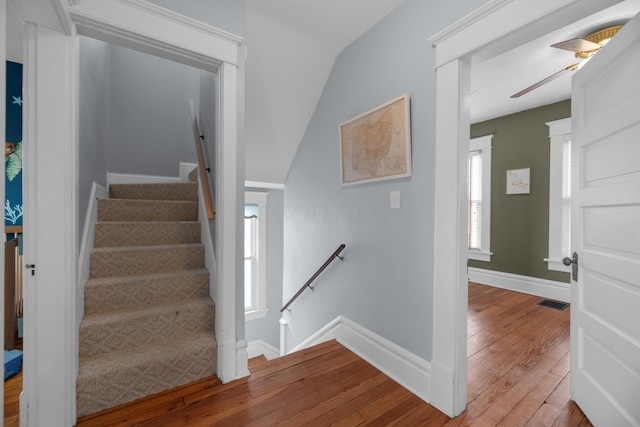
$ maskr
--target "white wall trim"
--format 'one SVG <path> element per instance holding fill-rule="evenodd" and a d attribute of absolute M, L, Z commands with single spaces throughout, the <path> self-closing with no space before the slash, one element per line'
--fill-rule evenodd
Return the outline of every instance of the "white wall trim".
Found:
<path fill-rule="evenodd" d="M 177 13 L 166 10 L 160 13 L 161 8 L 150 3 L 137 1 L 125 2 L 114 0 L 78 0 L 70 9 L 70 14 L 78 29 L 79 34 L 131 48 L 136 48 L 146 53 L 211 71 L 216 72 L 222 63 L 238 64 L 238 48 L 242 41 L 239 37 L 230 38 L 228 33 L 202 23 L 197 28 L 190 25 L 191 20 Z"/>
<path fill-rule="evenodd" d="M 563 147 L 566 140 L 570 140 L 571 136 L 571 117 L 566 118 L 545 123 L 549 128 L 549 143 L 550 161 L 549 184 L 549 244 L 548 257 L 543 260 L 548 263 L 548 269 L 564 272 L 571 272 L 570 267 L 566 266 L 562 263 L 563 256 L 562 251 L 562 231 L 563 227 L 562 214 L 562 209 L 563 165 Z"/>
<path fill-rule="evenodd" d="M 76 294 L 76 310 L 77 314 L 76 322 L 78 327 L 84 315 L 84 287 L 90 276 L 90 255 L 94 245 L 94 231 L 98 213 L 98 199 L 103 198 L 108 198 L 109 194 L 108 189 L 94 182 L 93 182 L 86 212 L 79 257 L 78 276 L 78 290 Z"/>
<path fill-rule="evenodd" d="M 118 2 L 138 9 L 144 11 L 148 14 L 154 15 L 171 21 L 180 23 L 187 27 L 196 29 L 210 36 L 227 41 L 236 45 L 243 44 L 243 38 L 231 33 L 204 23 L 171 10 L 145 0 L 114 0 Z"/>
<path fill-rule="evenodd" d="M 182 182 L 188 181 L 190 172 L 198 166 L 194 163 L 180 162 L 179 165 L 178 177 L 159 176 L 140 174 L 135 174 L 111 172 L 107 172 L 106 176 L 107 188 L 112 184 L 132 184 L 155 183 Z"/>
<path fill-rule="evenodd" d="M 265 356 L 268 360 L 272 360 L 276 358 L 280 357 L 280 353 L 278 349 L 265 342 L 261 340 L 256 340 L 254 341 L 250 341 L 247 346 L 247 353 L 249 359 L 260 356 Z"/>
<path fill-rule="evenodd" d="M 471 267 L 469 267 L 469 281 L 481 284 L 524 293 L 537 296 L 544 298 L 548 298 L 565 302 L 570 302 L 570 284 L 556 281 L 514 274 Z"/>
<path fill-rule="evenodd" d="M 197 168 L 197 164 L 193 163 L 181 162 L 179 164 L 179 177 L 181 181 L 189 181 L 189 175 L 193 170 Z"/>
<path fill-rule="evenodd" d="M 167 177 L 137 174 L 131 174 L 107 172 L 106 176 L 107 188 L 113 184 L 140 184 L 161 183 L 180 182 L 183 180 L 178 177 Z"/>
<path fill-rule="evenodd" d="M 273 189 L 277 189 L 282 190 L 285 188 L 285 184 L 277 183 L 266 182 L 252 181 L 245 181 L 245 187 L 248 188 L 252 188 Z"/>
<path fill-rule="evenodd" d="M 492 0 L 452 24 L 429 38 L 428 42 L 435 46 L 441 42 L 469 27 L 483 18 L 489 15 L 498 9 L 502 8 L 506 4 L 514 0 Z"/>
<path fill-rule="evenodd" d="M 433 283 L 434 289 L 433 355 L 432 364 L 433 405 L 450 416 L 456 416 L 465 409 L 467 384 L 466 335 L 467 304 L 468 290 L 466 268 L 468 254 L 461 234 L 465 234 L 468 226 L 466 220 L 466 185 L 460 183 L 461 178 L 466 176 L 465 169 L 469 149 L 462 150 L 460 146 L 468 141 L 469 115 L 468 107 L 470 92 L 469 76 L 472 61 L 494 56 L 614 4 L 621 0 L 513 0 L 493 3 L 494 10 L 485 9 L 483 16 L 439 33 L 430 39 L 435 47 L 436 89 L 435 193 L 436 199 L 434 249 L 435 257 Z"/>
<path fill-rule="evenodd" d="M 7 31 L 0 31 L 0 64 L 6 64 L 7 37 L 6 36 Z M 0 106 L 0 134 L 6 135 L 5 131 L 6 127 L 6 103 Z M 7 29 L 7 3 L 3 1 L 0 5 L 0 26 Z M 5 315 L 4 311 L 5 303 L 4 292 L 0 297 L 0 318 L 5 319 Z M 0 82 L 6 82 L 6 65 L 0 68 Z M 0 99 L 6 99 L 6 83 L 0 86 Z M 4 200 L 6 197 L 4 181 L 0 186 L 0 200 Z M 0 259 L 5 259 L 4 254 L 4 245 L 0 250 Z M 5 175 L 5 164 L 0 165 L 3 177 Z M 0 392 L 0 397 L 4 403 L 4 387 Z M 0 333 L 0 338 L 4 343 L 4 328 Z M 0 410 L 0 415 L 4 420 L 4 405 Z M 1 371 L 4 375 L 4 364 Z"/>
<path fill-rule="evenodd" d="M 224 344 L 220 353 L 223 357 L 218 359 L 218 376 L 225 383 L 236 379 L 246 371 L 246 361 L 236 357 L 237 325 L 244 321 L 244 302 L 241 292 L 236 291 L 243 286 L 242 268 L 244 264 L 236 262 L 242 255 L 243 224 L 239 217 L 244 204 L 243 183 L 238 175 L 238 161 L 243 158 L 240 150 L 243 145 L 238 143 L 238 70 L 236 66 L 226 63 L 219 69 L 218 95 L 219 93 L 218 109 L 219 113 L 214 158 L 209 160 L 211 165 L 215 159 L 215 165 L 213 174 L 215 193 L 216 219 L 214 223 L 216 240 L 215 245 L 216 253 L 218 289 L 218 304 L 216 308 L 219 330 L 218 340 Z M 239 366 L 238 363 L 245 363 L 245 366 Z"/>
<path fill-rule="evenodd" d="M 339 316 L 291 350 L 289 354 L 302 349 L 334 339 L 419 397 L 426 402 L 430 402 L 431 394 L 431 364 L 392 342 L 343 316 Z"/>
<path fill-rule="evenodd" d="M 237 360 L 236 365 L 238 370 L 236 374 L 236 378 L 241 378 L 249 376 L 250 372 L 248 368 L 248 352 L 247 350 L 248 344 L 246 340 L 238 340 L 236 344 L 236 358 Z"/>

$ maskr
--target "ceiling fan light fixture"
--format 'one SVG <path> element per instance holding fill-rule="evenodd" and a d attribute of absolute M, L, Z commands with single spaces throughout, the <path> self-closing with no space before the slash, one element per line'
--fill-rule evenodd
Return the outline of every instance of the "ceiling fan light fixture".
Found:
<path fill-rule="evenodd" d="M 583 38 L 583 39 L 601 46 L 598 48 L 593 50 L 577 52 L 575 54 L 576 58 L 584 59 L 589 58 L 595 54 L 599 49 L 611 40 L 624 25 L 614 25 L 616 26 L 607 27 L 592 33 Z"/>

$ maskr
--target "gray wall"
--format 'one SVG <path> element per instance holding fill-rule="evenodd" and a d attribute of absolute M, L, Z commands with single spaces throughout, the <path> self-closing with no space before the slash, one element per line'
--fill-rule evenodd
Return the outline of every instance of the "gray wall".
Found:
<path fill-rule="evenodd" d="M 190 97 L 198 102 L 200 90 L 200 70 L 86 37 L 80 37 L 79 74 L 79 199 L 80 219 L 79 230 L 82 231 L 92 183 L 106 184 L 106 171 L 166 176 L 177 176 L 179 161 L 195 162 L 196 158 L 189 118 L 187 101 Z"/>
<path fill-rule="evenodd" d="M 471 138 L 493 134 L 492 142 L 491 205 L 491 262 L 469 261 L 470 266 L 485 269 L 557 281 L 569 282 L 569 273 L 548 270 L 546 262 L 542 260 L 548 257 L 549 231 L 549 171 L 550 151 L 549 128 L 545 123 L 551 121 L 571 117 L 571 104 L 568 100 L 557 103 L 478 123 L 471 126 Z M 506 170 L 530 168 L 531 189 L 530 194 L 516 195 L 506 195 Z"/>
<path fill-rule="evenodd" d="M 266 246 L 266 292 L 268 312 L 266 318 L 254 320 L 246 323 L 246 341 L 261 340 L 274 347 L 279 349 L 280 332 L 279 320 L 281 316 L 280 309 L 282 305 L 283 248 L 284 191 L 272 189 L 267 190 L 259 189 L 246 189 L 253 191 L 268 191 L 269 195 L 267 201 Z"/>
<path fill-rule="evenodd" d="M 110 45 L 101 41 L 84 37 L 79 37 L 79 146 L 78 150 L 79 160 L 79 229 L 78 238 L 82 239 L 82 233 L 92 185 L 93 181 L 106 187 L 107 155 L 111 139 L 111 52 Z"/>
<path fill-rule="evenodd" d="M 110 172 L 133 173 L 166 176 L 177 176 L 179 161 L 195 161 L 193 136 L 189 125 L 188 98 L 194 98 L 199 92 L 199 73 L 191 67 L 117 46 L 111 46 L 111 117 L 112 129 L 107 162 Z"/>
<path fill-rule="evenodd" d="M 288 299 L 342 242 L 346 244 L 345 261 L 332 264 L 317 280 L 315 293 L 307 292 L 293 305 L 287 338 L 289 348 L 299 343 L 339 315 L 343 315 L 428 361 L 432 354 L 434 211 L 435 84 L 434 51 L 427 42 L 427 38 L 486 2 L 478 0 L 451 2 L 426 2 L 422 0 L 409 0 L 343 51 L 337 60 L 298 150 L 286 182 L 284 224 L 284 299 Z M 406 179 L 345 187 L 340 186 L 339 124 L 405 92 L 411 96 L 411 121 L 413 176 Z M 392 189 L 401 191 L 401 210 L 389 210 L 389 193 Z"/>
<path fill-rule="evenodd" d="M 245 18 L 244 20 L 245 2 L 241 0 L 151 0 L 151 2 L 184 15 L 240 36 L 244 36 L 245 32 Z"/>

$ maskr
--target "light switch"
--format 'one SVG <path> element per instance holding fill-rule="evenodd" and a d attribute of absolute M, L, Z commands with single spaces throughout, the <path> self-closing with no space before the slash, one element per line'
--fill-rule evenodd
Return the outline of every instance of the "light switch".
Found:
<path fill-rule="evenodd" d="M 390 194 L 390 208 L 393 209 L 399 209 L 400 207 L 400 191 L 391 191 Z"/>

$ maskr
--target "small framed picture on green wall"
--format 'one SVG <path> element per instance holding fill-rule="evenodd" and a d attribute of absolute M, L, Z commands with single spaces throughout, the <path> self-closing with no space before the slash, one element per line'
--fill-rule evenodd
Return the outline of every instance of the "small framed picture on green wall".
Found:
<path fill-rule="evenodd" d="M 530 168 L 524 168 L 522 169 L 515 169 L 506 171 L 506 195 L 521 194 L 530 194 Z"/>

